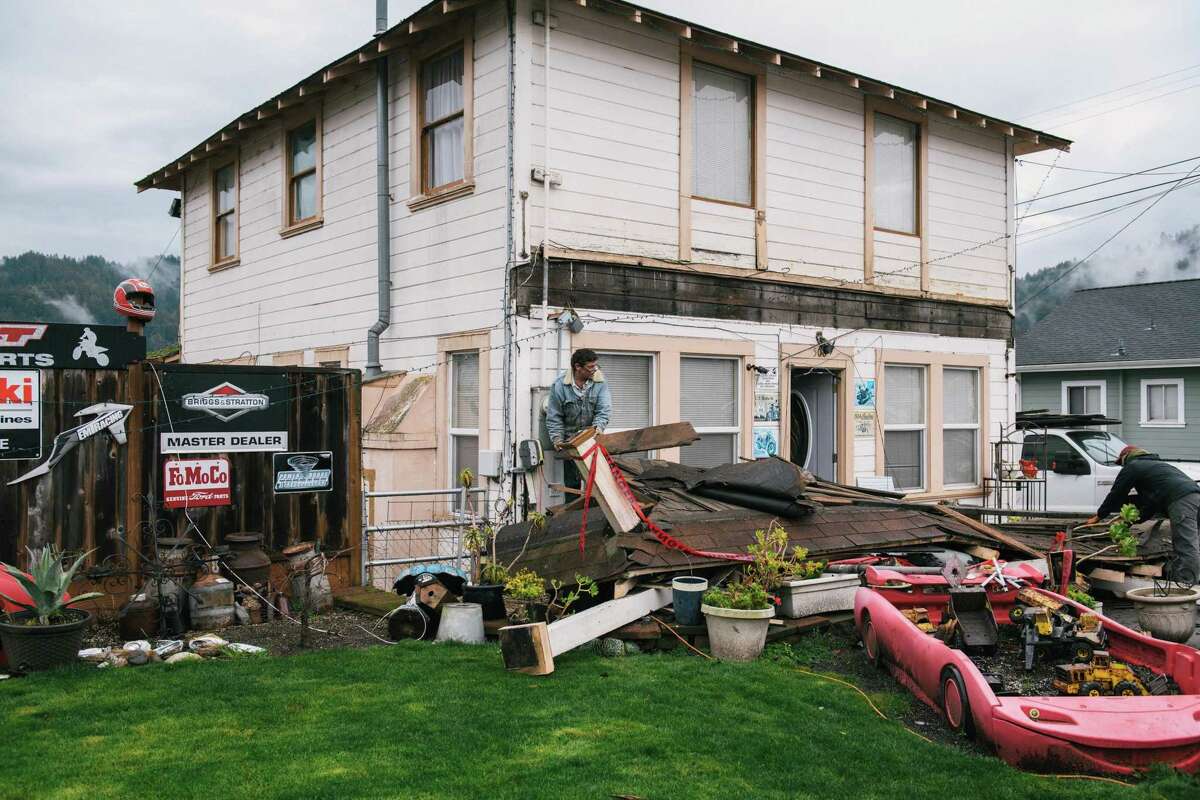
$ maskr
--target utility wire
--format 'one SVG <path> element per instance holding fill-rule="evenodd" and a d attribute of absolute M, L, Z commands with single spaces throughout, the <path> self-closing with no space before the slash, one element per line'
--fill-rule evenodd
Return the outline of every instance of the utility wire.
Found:
<path fill-rule="evenodd" d="M 1060 165 L 1056 169 L 1068 171 L 1107 175 L 1127 176 L 1136 174 L 1157 175 L 1161 176 L 1178 175 L 1186 175 L 1188 171 L 1152 172 L 1136 173 L 1128 172 L 1072 167 Z M 1042 167 L 1050 167 L 1048 163 L 1017 158 L 1016 160 L 1018 164 Z"/>
<path fill-rule="evenodd" d="M 1153 82 L 1162 78 L 1168 77 L 1200 68 L 1200 63 L 1191 66 L 1165 73 L 1122 86 L 1115 89 L 1103 92 L 1030 114 L 1018 119 L 1027 120 L 1044 115 L 1052 111 L 1070 107 L 1091 100 L 1117 93 L 1127 89 Z"/>
<path fill-rule="evenodd" d="M 1066 194 L 1128 178 L 1143 175 L 1155 170 L 1196 160 L 1200 160 L 1200 155 L 1188 158 L 1151 168 L 1137 172 L 1128 173 L 1115 177 L 1041 196 L 1040 199 L 1045 199 Z M 1018 201 L 1016 205 L 1020 206 L 1033 202 L 1037 197 L 1027 200 Z"/>
<path fill-rule="evenodd" d="M 1162 191 L 1097 212 L 1057 223 L 1049 224 L 1023 234 L 1034 237 L 1022 240 L 1019 244 L 1029 244 L 1046 239 L 1084 225 L 1128 207 L 1149 201 L 1173 190 L 1172 188 Z M 1200 177 L 1196 177 L 1187 180 L 1179 185 L 1179 189 L 1189 188 L 1200 183 Z M 1035 235 L 1044 231 L 1052 231 L 1042 236 Z M 1057 228 L 1061 230 L 1051 230 Z"/>
<path fill-rule="evenodd" d="M 1172 188 L 1164 192 L 1149 205 L 1127 222 L 1119 229 L 1095 248 L 1086 256 L 1075 263 L 1055 279 L 1038 290 L 1032 295 L 1024 300 L 1024 304 L 1028 304 L 1050 288 L 1071 274 L 1080 266 L 1086 262 L 1139 219 L 1147 213 L 1165 197 L 1180 186 L 1179 182 Z M 1193 174 L 1200 170 L 1200 164 L 1196 164 L 1188 175 Z"/>
<path fill-rule="evenodd" d="M 1053 126 L 1059 128 L 1071 126 L 1078 123 L 1147 103 L 1155 100 L 1198 88 L 1200 88 L 1200 82 L 1171 91 L 1156 95 L 1121 106 L 1063 122 L 1055 122 Z"/>
<path fill-rule="evenodd" d="M 1172 184 L 1177 185 L 1188 179 L 1185 177 L 1141 187 L 1067 205 L 1036 212 L 1028 213 L 1018 218 L 1018 221 L 1029 218 L 1072 208 L 1134 193 Z"/>
<path fill-rule="evenodd" d="M 182 225 L 177 228 L 168 242 L 160 254 L 146 280 L 147 284 L 151 281 L 158 267 L 165 256 L 166 252 L 173 243 L 181 231 Z"/>

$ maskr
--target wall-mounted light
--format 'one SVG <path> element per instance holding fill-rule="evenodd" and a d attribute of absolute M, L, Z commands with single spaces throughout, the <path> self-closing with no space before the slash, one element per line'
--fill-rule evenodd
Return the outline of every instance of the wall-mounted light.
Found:
<path fill-rule="evenodd" d="M 833 341 L 826 339 L 822 331 L 818 331 L 816 335 L 817 351 L 820 356 L 826 357 L 832 354 L 836 346 Z"/>

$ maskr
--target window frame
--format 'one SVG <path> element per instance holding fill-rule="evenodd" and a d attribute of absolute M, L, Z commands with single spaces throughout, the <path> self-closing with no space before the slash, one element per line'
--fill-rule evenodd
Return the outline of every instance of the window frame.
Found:
<path fill-rule="evenodd" d="M 241 233 L 240 214 L 240 158 L 236 153 L 231 158 L 214 163 L 209 175 L 209 189 L 211 197 L 210 208 L 210 261 L 209 270 L 214 271 L 234 266 L 240 262 L 240 237 Z M 219 200 L 217 188 L 217 174 L 230 166 L 233 170 L 234 188 L 234 204 L 231 210 L 224 212 L 219 211 Z M 219 220 L 229 214 L 233 215 L 237 234 L 233 243 L 233 255 L 222 259 L 219 255 Z"/>
<path fill-rule="evenodd" d="M 871 146 L 873 164 L 876 159 L 874 150 L 875 144 L 874 137 L 877 118 L 883 116 L 913 126 L 915 130 L 915 139 L 913 153 L 914 184 L 911 198 L 914 226 L 914 230 L 907 231 L 875 224 L 875 214 L 872 215 L 873 230 L 913 237 L 921 237 L 923 233 L 924 221 L 920 203 L 922 187 L 921 159 L 920 154 L 922 141 L 925 135 L 921 123 L 883 110 L 876 109 L 871 111 L 871 121 L 872 135 Z M 872 192 L 872 211 L 874 212 L 876 187 L 875 180 L 876 176 L 873 168 L 872 173 L 872 182 L 868 190 Z"/>
<path fill-rule="evenodd" d="M 982 477 L 980 468 L 981 452 L 980 454 L 983 409 L 982 394 L 982 372 L 980 368 L 950 365 L 942 365 L 941 370 L 942 374 L 943 434 L 941 443 L 943 467 L 942 488 L 951 490 L 971 488 L 979 488 L 982 484 Z M 949 423 L 945 421 L 944 405 L 946 401 L 945 382 L 945 373 L 951 370 L 969 372 L 974 374 L 976 398 L 975 415 L 977 420 L 973 423 Z M 945 463 L 946 441 L 944 434 L 945 430 L 975 430 L 975 446 L 973 463 L 974 481 L 965 483 L 945 483 Z"/>
<path fill-rule="evenodd" d="M 711 62 L 702 57 L 692 59 L 691 84 L 692 113 L 690 123 L 692 130 L 690 141 L 693 151 L 693 158 L 689 160 L 689 181 L 692 185 L 691 199 L 741 208 L 755 209 L 756 188 L 760 178 L 755 167 L 756 155 L 756 141 L 757 116 L 754 99 L 757 94 L 757 86 L 761 78 L 754 73 Z M 749 126 L 749 201 L 743 202 L 712 197 L 698 194 L 694 191 L 695 153 L 695 138 L 694 131 L 695 119 L 694 102 L 695 68 L 698 65 L 717 71 L 734 74 L 746 78 L 749 82 L 750 115 Z"/>
<path fill-rule="evenodd" d="M 921 482 L 919 486 L 902 488 L 907 493 L 919 493 L 931 491 L 931 474 L 930 453 L 931 381 L 932 365 L 899 361 L 886 361 L 883 370 L 885 384 L 887 367 L 915 368 L 921 371 L 923 396 L 922 401 L 923 419 L 922 423 L 888 423 L 885 404 L 881 409 L 884 417 L 882 427 L 883 439 L 881 456 L 884 462 L 884 470 L 882 474 L 887 475 L 886 456 L 886 436 L 889 431 L 920 431 L 922 444 L 921 475 Z"/>
<path fill-rule="evenodd" d="M 648 385 L 649 391 L 648 426 L 658 425 L 658 389 L 659 365 L 658 353 L 652 351 L 622 350 L 610 348 L 596 350 L 601 372 L 604 373 L 604 359 L 608 356 L 625 356 L 644 357 L 649 359 L 649 376 Z M 615 433 L 634 429 L 626 427 L 615 427 L 611 424 L 605 429 L 605 433 Z M 606 383 L 609 378 L 605 375 Z"/>
<path fill-rule="evenodd" d="M 766 189 L 767 165 L 766 161 L 767 73 L 765 65 L 733 54 L 720 52 L 680 41 L 679 174 L 679 260 L 689 262 L 693 260 L 692 237 L 692 200 L 752 209 L 754 213 L 755 251 L 755 269 L 768 270 L 766 219 L 767 204 Z M 694 86 L 693 65 L 695 60 L 712 67 L 745 75 L 752 80 L 751 133 L 751 204 L 744 204 L 693 195 L 693 162 L 695 157 L 693 96 Z"/>
<path fill-rule="evenodd" d="M 473 193 L 474 184 L 474 24 L 471 20 L 438 36 L 432 38 L 419 48 L 414 48 L 410 56 L 410 153 L 409 164 L 411 196 L 407 204 L 411 212 Z M 447 121 L 448 117 L 435 123 L 427 123 L 424 117 L 424 89 L 422 75 L 424 65 L 461 48 L 463 52 L 463 107 L 461 112 L 463 120 L 463 177 L 459 180 L 437 187 L 430 187 L 427 182 L 428 164 L 425 132 L 429 126 Z"/>
<path fill-rule="evenodd" d="M 281 148 L 283 164 L 282 172 L 281 223 L 279 234 L 283 239 L 319 227 L 323 224 L 323 111 L 318 107 L 290 116 L 281 127 Z M 313 170 L 316 176 L 316 206 L 314 215 L 301 219 L 293 219 L 292 184 L 299 178 L 311 173 L 306 171 L 301 175 L 293 175 L 292 170 L 291 137 L 294 132 L 312 122 L 315 129 L 315 164 Z"/>
<path fill-rule="evenodd" d="M 738 463 L 738 459 L 742 452 L 742 434 L 741 425 L 743 413 L 743 375 L 745 371 L 742 357 L 682 352 L 679 356 L 680 390 L 680 404 L 681 410 L 683 401 L 682 391 L 683 363 L 685 359 L 701 359 L 733 362 L 735 383 L 734 392 L 735 399 L 734 424 L 729 426 L 714 426 L 694 427 L 695 432 L 702 437 L 707 433 L 727 435 L 733 434 L 733 463 Z"/>
<path fill-rule="evenodd" d="M 454 410 L 457 388 L 457 371 L 455 364 L 456 356 L 475 355 L 477 365 L 477 390 L 482 387 L 482 372 L 484 368 L 484 361 L 481 351 L 477 349 L 450 350 L 447 354 L 448 372 L 447 377 L 448 385 L 446 415 L 447 423 L 448 463 L 450 468 L 451 486 L 461 485 L 458 476 L 460 470 L 456 460 L 456 438 L 475 438 L 477 452 L 483 449 L 481 431 L 486 410 L 479 397 L 478 418 L 475 428 L 463 428 L 454 426 Z M 478 460 L 475 469 L 477 484 L 478 478 Z"/>
<path fill-rule="evenodd" d="M 919 285 L 921 291 L 928 292 L 932 289 L 928 247 L 927 225 L 928 219 L 928 171 L 929 115 L 925 112 L 908 108 L 883 98 L 868 96 L 863 99 L 864 142 L 864 283 L 875 284 L 875 236 L 876 232 L 918 240 L 920 251 Z M 916 233 L 910 233 L 875 227 L 874 190 L 875 157 L 874 152 L 874 121 L 877 113 L 917 125 L 916 204 Z"/>
<path fill-rule="evenodd" d="M 1100 410 L 1096 412 L 1107 417 L 1107 380 L 1077 380 L 1061 382 L 1060 406 L 1062 414 L 1071 414 L 1069 400 L 1071 388 L 1084 388 L 1084 399 L 1085 410 L 1079 413 L 1087 414 L 1086 407 L 1086 388 L 1099 388 Z"/>
<path fill-rule="evenodd" d="M 1140 380 L 1139 427 L 1166 428 L 1186 428 L 1186 418 L 1184 401 L 1186 396 L 1185 379 L 1181 378 L 1154 378 Z M 1176 392 L 1178 413 L 1177 419 L 1166 421 L 1150 421 L 1149 416 L 1149 389 L 1154 386 L 1173 386 Z"/>

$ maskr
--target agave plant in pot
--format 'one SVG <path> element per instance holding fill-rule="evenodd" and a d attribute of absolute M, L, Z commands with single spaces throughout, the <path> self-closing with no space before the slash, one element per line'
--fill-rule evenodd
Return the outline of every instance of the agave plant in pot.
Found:
<path fill-rule="evenodd" d="M 782 527 L 774 523 L 766 530 L 756 530 L 754 542 L 747 549 L 753 560 L 745 565 L 740 576 L 723 587 L 714 588 L 705 593 L 701 608 L 705 616 L 710 648 L 715 658 L 728 661 L 750 661 L 758 657 L 764 648 L 770 621 L 780 600 L 770 590 L 780 585 L 784 576 L 794 574 L 802 568 L 795 557 L 787 555 L 788 535 Z"/>
<path fill-rule="evenodd" d="M 471 569 L 471 581 L 463 587 L 463 602 L 477 603 L 481 606 L 484 620 L 494 620 L 507 618 L 503 599 L 504 585 L 508 577 L 508 570 L 494 558 L 496 533 L 494 527 L 488 524 L 469 526 L 464 535 L 464 546 L 470 555 Z M 487 557 L 483 555 L 485 551 L 489 553 Z"/>
<path fill-rule="evenodd" d="M 0 564 L 4 571 L 16 581 L 29 597 L 23 598 L 0 594 L 9 604 L 21 607 L 22 611 L 8 613 L 0 623 L 0 638 L 11 669 L 21 672 L 44 670 L 71 663 L 76 660 L 85 631 L 92 618 L 91 612 L 71 607 L 77 603 L 101 596 L 100 592 L 91 592 L 72 597 L 67 593 L 72 580 L 89 553 L 79 556 L 67 570 L 63 568 L 61 555 L 51 544 L 37 550 L 27 549 L 30 555 L 30 572 L 25 573 L 7 564 Z"/>

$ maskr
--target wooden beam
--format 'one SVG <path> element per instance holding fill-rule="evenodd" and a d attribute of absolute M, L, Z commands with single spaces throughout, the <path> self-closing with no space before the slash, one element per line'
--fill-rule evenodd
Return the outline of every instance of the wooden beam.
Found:
<path fill-rule="evenodd" d="M 684 39 L 693 39 L 693 29 L 689 26 L 657 15 L 653 15 L 649 12 L 643 11 L 642 16 L 643 20 L 648 21 L 654 26 L 671 32 Z"/>
<path fill-rule="evenodd" d="M 891 99 L 895 99 L 895 90 L 891 87 L 877 82 L 860 79 L 859 83 L 862 91 Z"/>
<path fill-rule="evenodd" d="M 689 445 L 700 438 L 691 423 L 685 421 L 647 427 L 608 434 L 600 434 L 597 438 L 611 455 L 617 455 L 648 450 L 658 450 Z"/>
<path fill-rule="evenodd" d="M 443 0 L 442 7 L 443 14 L 451 14 L 478 5 L 485 0 Z"/>
<path fill-rule="evenodd" d="M 258 123 L 257 117 L 249 118 L 243 117 L 238 120 L 237 127 L 239 131 L 245 130 L 250 128 L 257 127 Z"/>
<path fill-rule="evenodd" d="M 896 98 L 920 110 L 927 110 L 928 106 L 927 100 L 922 96 L 907 92 L 896 90 Z"/>
<path fill-rule="evenodd" d="M 381 54 L 390 52 L 407 44 L 410 37 L 406 32 L 402 31 L 388 36 L 382 37 L 378 40 L 377 49 Z"/>
<path fill-rule="evenodd" d="M 570 440 L 564 449 L 568 456 L 574 459 L 581 475 L 591 475 L 593 462 L 595 466 L 594 497 L 613 531 L 619 534 L 628 532 L 636 528 L 640 523 L 640 518 L 618 485 L 612 473 L 610 463 L 598 449 L 592 447 L 595 441 L 596 432 L 594 428 L 587 428 Z"/>
<path fill-rule="evenodd" d="M 643 21 L 642 16 L 642 11 L 639 9 L 633 9 L 629 19 L 636 24 L 642 24 Z"/>
<path fill-rule="evenodd" d="M 428 31 L 440 27 L 458 19 L 458 12 L 444 13 L 439 10 L 435 10 L 410 20 L 407 30 L 410 35 Z"/>
<path fill-rule="evenodd" d="M 822 70 L 819 65 L 800 59 L 793 58 L 789 56 L 783 56 L 782 61 L 782 66 L 802 72 L 816 78 L 822 77 Z"/>
<path fill-rule="evenodd" d="M 227 131 L 222 131 L 220 134 L 220 139 L 222 143 L 228 142 L 232 141 L 235 137 L 235 135 Z"/>
<path fill-rule="evenodd" d="M 304 100 L 298 92 L 296 94 L 289 96 L 281 97 L 277 102 L 277 109 L 281 110 L 304 103 Z"/>
<path fill-rule="evenodd" d="M 1022 552 L 1037 558 L 1045 558 L 1046 554 L 1040 552 L 1020 541 L 998 530 L 971 518 L 943 504 L 937 504 L 934 508 L 951 519 L 987 537 L 1008 547 Z"/>
<path fill-rule="evenodd" d="M 328 83 L 351 74 L 358 71 L 361 66 L 357 59 L 357 55 L 352 57 L 341 62 L 326 70 L 323 74 L 323 82 Z"/>
<path fill-rule="evenodd" d="M 299 89 L 299 93 L 300 97 L 309 97 L 323 93 L 325 90 L 324 86 L 320 85 L 302 85 Z"/>
<path fill-rule="evenodd" d="M 929 109 L 937 112 L 951 119 L 958 119 L 958 111 L 956 107 L 930 101 L 927 104 Z"/>
<path fill-rule="evenodd" d="M 258 120 L 266 119 L 278 113 L 278 107 L 271 107 L 263 106 L 258 109 L 256 116 Z"/>
<path fill-rule="evenodd" d="M 732 53 L 740 53 L 740 46 L 737 40 L 706 31 L 696 30 L 692 30 L 693 39 L 701 44 L 711 46 L 724 51 Z"/>
<path fill-rule="evenodd" d="M 357 59 L 359 64 L 363 64 L 371 62 L 379 58 L 382 54 L 377 48 L 373 50 L 368 49 L 359 51 Z"/>
<path fill-rule="evenodd" d="M 672 597 L 672 589 L 665 587 L 654 587 L 615 599 L 565 617 L 547 625 L 543 622 L 524 625 L 507 626 L 500 629 L 499 636 L 506 669 L 534 675 L 545 675 L 554 672 L 554 658 L 596 638 L 601 637 L 670 604 Z"/>

